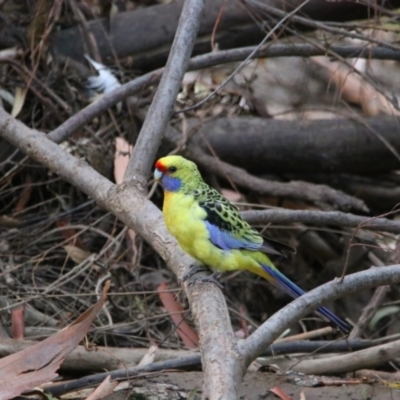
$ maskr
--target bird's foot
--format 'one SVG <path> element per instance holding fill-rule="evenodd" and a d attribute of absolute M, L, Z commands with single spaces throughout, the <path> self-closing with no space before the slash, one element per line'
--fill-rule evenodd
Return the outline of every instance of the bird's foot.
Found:
<path fill-rule="evenodd" d="M 208 268 L 203 265 L 193 264 L 192 264 L 189 269 L 189 271 L 185 273 L 182 277 L 182 282 L 184 282 L 194 275 L 199 272 L 203 272 L 208 271 Z"/>
<path fill-rule="evenodd" d="M 188 284 L 192 285 L 198 282 L 205 283 L 212 283 L 222 290 L 223 290 L 223 286 L 216 278 L 216 276 L 220 273 L 216 272 L 212 274 L 211 275 L 195 279 Z M 189 271 L 185 273 L 182 277 L 182 282 L 186 281 L 194 275 L 199 272 L 205 272 L 210 270 L 206 267 L 207 266 L 196 264 L 192 264 L 190 267 Z"/>
<path fill-rule="evenodd" d="M 216 285 L 219 289 L 223 290 L 224 286 L 216 279 L 216 276 L 220 274 L 217 272 L 216 272 L 212 274 L 211 275 L 199 278 L 196 279 L 189 283 L 192 285 L 198 282 L 205 283 L 212 283 Z"/>

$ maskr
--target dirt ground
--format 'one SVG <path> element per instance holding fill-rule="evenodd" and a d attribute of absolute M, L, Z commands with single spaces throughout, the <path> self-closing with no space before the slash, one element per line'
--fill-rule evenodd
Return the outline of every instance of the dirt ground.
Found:
<path fill-rule="evenodd" d="M 241 387 L 241 400 L 278 399 L 270 390 L 276 386 L 283 390 L 293 400 L 374 400 L 393 400 L 400 399 L 400 389 L 393 389 L 381 384 L 363 384 L 317 387 L 306 386 L 317 382 L 320 378 L 304 377 L 293 375 L 281 376 L 263 372 L 248 372 Z M 202 372 L 171 372 L 144 379 L 137 379 L 131 383 L 131 389 L 118 391 L 105 399 L 110 400 L 134 400 L 183 399 L 188 398 L 197 400 L 201 398 L 200 390 L 202 381 Z"/>

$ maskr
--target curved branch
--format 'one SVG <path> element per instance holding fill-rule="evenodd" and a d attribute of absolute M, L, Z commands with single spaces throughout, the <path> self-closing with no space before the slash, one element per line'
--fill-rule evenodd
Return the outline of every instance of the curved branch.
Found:
<path fill-rule="evenodd" d="M 400 283 L 400 265 L 394 265 L 385 267 L 373 268 L 368 270 L 347 275 L 343 283 L 339 283 L 335 280 L 327 283 L 316 288 L 302 296 L 280 310 L 272 316 L 265 322 L 251 335 L 245 340 L 239 341 L 238 345 L 241 353 L 246 359 L 247 366 L 253 360 L 281 334 L 286 329 L 295 321 L 298 320 L 316 309 L 325 303 L 366 288 Z"/>
<path fill-rule="evenodd" d="M 343 227 L 351 227 L 371 230 L 376 231 L 382 231 L 396 233 L 400 233 L 400 223 L 385 218 L 373 217 L 365 217 L 337 211 L 326 211 L 295 210 L 273 209 L 271 210 L 254 210 L 241 212 L 242 217 L 251 224 L 266 223 L 303 223 L 317 225 L 335 225 Z"/>

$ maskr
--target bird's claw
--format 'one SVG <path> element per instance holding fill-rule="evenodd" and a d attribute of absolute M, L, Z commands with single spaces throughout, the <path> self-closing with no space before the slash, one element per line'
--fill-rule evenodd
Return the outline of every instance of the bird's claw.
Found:
<path fill-rule="evenodd" d="M 200 272 L 208 271 L 208 270 L 205 266 L 196 264 L 192 264 L 187 272 L 182 276 L 181 280 L 184 282 L 197 273 Z"/>
<path fill-rule="evenodd" d="M 189 286 L 193 285 L 198 282 L 205 283 L 212 283 L 222 290 L 223 290 L 223 286 L 215 277 L 219 274 L 216 272 L 212 274 L 211 275 L 194 279 L 190 282 L 189 281 Z M 192 265 L 191 265 L 189 270 L 182 276 L 181 281 L 184 282 L 186 281 L 194 275 L 199 272 L 205 272 L 210 270 L 207 267 L 203 265 L 194 264 Z"/>
<path fill-rule="evenodd" d="M 204 283 L 212 283 L 216 285 L 220 290 L 224 290 L 224 286 L 216 279 L 216 275 L 218 275 L 218 273 L 213 273 L 211 275 L 195 279 L 188 284 L 191 285 L 192 285 L 199 282 Z"/>

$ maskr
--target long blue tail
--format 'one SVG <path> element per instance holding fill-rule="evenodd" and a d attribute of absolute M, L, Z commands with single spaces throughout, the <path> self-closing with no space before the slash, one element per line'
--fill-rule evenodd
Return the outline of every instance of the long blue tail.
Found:
<path fill-rule="evenodd" d="M 305 292 L 281 273 L 277 270 L 266 265 L 261 264 L 262 268 L 276 281 L 276 286 L 281 289 L 294 298 L 302 296 Z M 349 324 L 324 307 L 318 308 L 318 312 L 327 318 L 331 322 L 339 328 L 343 333 L 347 334 L 350 332 L 351 328 Z"/>

